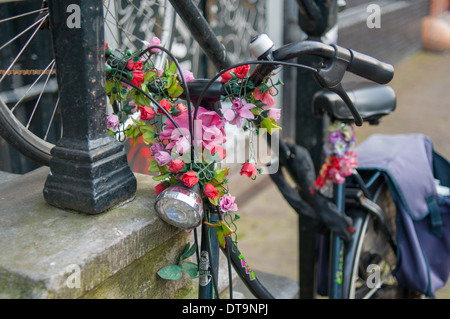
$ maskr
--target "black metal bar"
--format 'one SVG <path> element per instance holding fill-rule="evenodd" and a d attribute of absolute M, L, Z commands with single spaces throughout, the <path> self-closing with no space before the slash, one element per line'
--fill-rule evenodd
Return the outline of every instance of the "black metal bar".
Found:
<path fill-rule="evenodd" d="M 247 266 L 243 264 L 243 260 L 245 264 L 244 256 L 240 253 L 236 245 L 232 241 L 229 237 L 225 237 L 226 245 L 229 246 L 230 252 L 230 260 L 236 272 L 245 285 L 254 296 L 260 299 L 274 299 L 274 297 L 258 279 L 254 273 L 248 272 Z M 226 253 L 225 249 L 222 248 L 223 252 Z"/>
<path fill-rule="evenodd" d="M 195 40 L 197 41 L 202 49 L 218 70 L 224 69 L 231 65 L 231 64 L 227 57 L 225 47 L 221 44 L 198 8 L 191 0 L 169 0 L 177 13 L 182 19 L 190 31 Z"/>
<path fill-rule="evenodd" d="M 44 196 L 49 204 L 62 208 L 70 209 L 90 214 L 100 213 L 134 196 L 136 189 L 136 180 L 127 162 L 127 158 L 122 145 L 106 132 L 106 105 L 105 90 L 103 1 L 99 0 L 49 0 L 50 19 L 55 55 L 62 118 L 64 131 L 63 136 L 52 150 L 52 158 L 50 162 L 50 173 L 47 178 L 44 189 Z"/>
<path fill-rule="evenodd" d="M 297 92 L 296 125 L 297 129 L 296 136 L 296 142 L 309 150 L 312 159 L 317 171 L 320 167 L 322 160 L 322 150 L 324 135 L 324 119 L 315 117 L 312 111 L 312 102 L 314 94 L 321 89 L 309 72 L 299 69 L 297 77 Z M 305 219 L 299 216 L 299 235 L 300 263 L 299 275 L 301 288 L 300 293 L 300 299 L 310 299 L 315 297 L 316 293 L 316 234 L 307 227 Z M 302 30 L 308 35 L 308 39 L 313 40 L 320 40 L 320 37 L 335 24 L 337 12 L 336 10 L 336 0 L 315 0 L 314 6 L 320 10 L 320 16 L 312 14 L 305 9 L 305 4 L 309 3 L 313 5 L 312 1 L 297 1 L 299 5 L 299 24 Z M 304 57 L 313 63 L 320 62 L 314 57 Z M 323 54 L 328 54 L 325 50 Z"/>

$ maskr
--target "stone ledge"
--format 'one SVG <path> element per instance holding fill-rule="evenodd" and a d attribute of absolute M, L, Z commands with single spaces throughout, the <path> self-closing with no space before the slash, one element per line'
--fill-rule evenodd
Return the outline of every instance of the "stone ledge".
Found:
<path fill-rule="evenodd" d="M 163 291 L 157 291 L 152 288 L 158 279 L 154 271 L 168 264 L 176 263 L 178 256 L 178 249 L 172 249 L 179 246 L 181 252 L 190 235 L 161 221 L 153 210 L 155 182 L 148 176 L 137 174 L 138 188 L 135 199 L 99 215 L 88 215 L 59 209 L 46 204 L 42 191 L 49 168 L 40 168 L 30 173 L 13 179 L 0 185 L 0 278 L 0 298 L 77 298 L 81 297 L 94 298 L 133 298 L 137 297 L 168 298 L 179 298 L 192 287 L 190 280 L 180 280 L 170 290 L 166 283 L 159 283 Z M 142 266 L 149 262 L 153 263 L 149 273 L 143 272 L 142 267 L 137 271 L 136 264 Z M 124 293 L 126 282 L 131 283 L 131 292 Z M 101 288 L 104 282 L 111 288 L 107 290 Z M 120 273 L 129 275 L 120 279 Z M 131 279 L 134 273 L 138 274 L 136 279 Z M 134 268 L 133 274 L 128 272 Z"/>

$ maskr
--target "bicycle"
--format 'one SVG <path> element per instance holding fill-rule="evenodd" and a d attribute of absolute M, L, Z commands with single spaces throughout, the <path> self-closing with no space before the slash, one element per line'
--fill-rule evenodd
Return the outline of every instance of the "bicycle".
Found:
<path fill-rule="evenodd" d="M 335 92 L 342 98 L 350 108 L 353 120 L 360 126 L 363 120 L 340 85 L 341 80 L 344 72 L 349 71 L 379 83 L 388 83 L 392 77 L 392 67 L 369 57 L 350 50 L 309 41 L 285 46 L 273 52 L 269 41 L 260 42 L 261 38 L 253 44 L 253 49 L 260 61 L 250 63 L 261 64 L 253 74 L 251 81 L 254 87 L 262 83 L 265 78 L 280 65 L 303 67 L 313 72 L 317 80 L 322 86 Z M 225 252 L 240 276 L 253 293 L 261 298 L 269 298 L 273 297 L 254 275 L 242 255 L 229 237 L 225 237 Z M 200 287 L 200 296 L 208 298 L 215 296 L 213 291 L 217 291 L 216 275 L 218 246 L 215 242 L 214 230 L 203 225 L 202 237 L 204 236 L 202 251 L 207 253 L 197 253 L 199 266 L 201 257 L 207 256 L 210 265 L 203 269 L 204 273 L 211 272 L 212 280 L 208 285 Z M 225 92 L 220 84 L 209 81 L 194 81 L 188 88 L 194 100 L 199 101 L 210 99 L 209 103 L 209 109 L 217 109 L 215 104 L 220 98 L 220 94 Z M 348 219 L 336 214 L 338 212 L 333 208 L 328 208 L 332 221 L 328 221 L 333 230 L 343 237 L 348 237 L 350 231 L 347 227 L 349 226 Z M 322 67 L 317 69 L 310 66 L 296 65 L 284 61 L 303 55 L 312 55 L 321 57 L 323 61 Z M 211 45 L 214 49 L 204 49 L 219 68 L 230 69 L 229 65 L 225 68 L 226 62 L 221 56 L 223 49 L 218 42 L 214 44 L 204 42 L 204 46 Z M 31 141 L 33 147 L 37 146 L 38 152 L 33 151 L 28 153 L 38 153 L 37 158 L 44 163 L 48 163 L 48 144 L 44 143 L 40 145 L 30 136 L 26 136 L 23 142 L 18 142 L 20 148 Z M 181 15 L 189 14 L 197 18 L 201 16 L 198 10 L 185 10 L 191 5 L 190 1 L 173 1 L 176 12 Z M 293 153 L 289 146 L 281 144 L 280 159 L 282 166 L 284 160 L 288 160 Z M 208 220 L 209 225 L 217 221 L 221 222 L 221 214 L 213 209 Z M 340 248 L 338 244 L 340 240 L 335 237 L 336 246 L 333 260 L 334 264 L 338 264 Z M 355 223 L 354 228 L 362 238 L 366 228 Z M 358 254 L 354 253 L 346 264 L 356 264 Z M 368 198 L 370 198 L 359 178 L 355 177 L 357 182 Z M 347 283 L 343 286 L 351 286 L 350 282 L 354 276 L 344 276 Z M 7 131 L 23 131 L 13 124 Z M 370 214 L 364 214 L 366 221 L 363 225 L 369 224 L 371 220 Z M 316 205 L 329 205 L 329 201 L 325 201 L 320 197 L 314 197 L 319 198 L 321 202 Z M 338 206 L 342 209 L 343 197 L 338 200 Z M 372 178 L 368 184 L 378 186 Z M 201 40 L 201 33 L 192 32 Z M 38 24 L 44 24 L 46 19 L 40 19 Z M 9 124 L 14 123 L 10 118 L 5 121 Z M 208 241 L 215 250 L 210 251 Z M 164 113 L 164 109 L 159 104 L 158 108 Z M 343 273 L 348 274 L 349 272 L 346 267 Z M 162 51 L 163 47 L 154 47 Z M 357 288 L 345 288 L 350 291 Z M 296 181 L 300 184 L 305 180 Z M 342 193 L 342 187 L 337 191 Z M 364 217 L 355 214 L 360 219 Z M 124 81 L 128 86 L 132 84 Z M 325 217 L 325 213 L 318 210 Z M 38 10 L 39 13 L 46 10 Z M 380 192 L 377 192 L 376 200 Z M 43 94 L 41 90 L 39 97 Z M 367 205 L 367 201 L 362 203 Z M 352 271 L 354 275 L 354 266 Z"/>

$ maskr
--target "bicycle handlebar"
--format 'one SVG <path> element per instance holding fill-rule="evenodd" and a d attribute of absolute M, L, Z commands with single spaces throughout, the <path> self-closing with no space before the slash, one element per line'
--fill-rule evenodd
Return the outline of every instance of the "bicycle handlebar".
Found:
<path fill-rule="evenodd" d="M 374 58 L 359 52 L 351 50 L 349 50 L 352 55 L 351 62 L 347 70 L 352 73 L 381 84 L 386 84 L 390 82 L 393 78 L 394 73 L 394 69 L 392 65 L 382 62 Z"/>
<path fill-rule="evenodd" d="M 320 42 L 312 41 L 302 41 L 304 42 L 295 43 L 286 45 L 272 52 L 273 60 L 285 61 L 303 56 L 308 55 L 321 57 L 328 60 L 332 60 L 338 57 L 348 63 L 346 70 L 357 75 L 380 84 L 387 84 L 392 80 L 394 73 L 394 69 L 392 65 L 380 61 L 372 57 L 356 51 L 338 46 L 328 45 Z"/>
<path fill-rule="evenodd" d="M 249 79 L 257 86 L 278 66 L 277 61 L 283 62 L 295 58 L 307 55 L 316 56 L 323 58 L 323 67 L 318 68 L 314 74 L 315 78 L 321 87 L 337 93 L 347 105 L 353 116 L 357 126 L 361 126 L 363 122 L 362 118 L 343 88 L 341 83 L 346 71 L 350 72 L 380 84 L 387 84 L 392 80 L 394 73 L 392 65 L 380 61 L 374 58 L 358 52 L 335 45 L 328 45 L 321 42 L 313 41 L 304 41 L 286 45 L 276 50 L 272 50 L 274 44 L 265 34 L 255 38 L 251 43 L 251 50 L 259 60 L 273 61 L 273 64 L 265 64 L 257 67 Z"/>

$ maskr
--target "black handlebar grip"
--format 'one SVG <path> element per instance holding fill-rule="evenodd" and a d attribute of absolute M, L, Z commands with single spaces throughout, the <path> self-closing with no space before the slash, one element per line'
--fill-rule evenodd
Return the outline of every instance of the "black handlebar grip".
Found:
<path fill-rule="evenodd" d="M 351 50 L 350 49 L 351 56 L 351 60 L 350 64 L 347 69 L 350 72 L 368 79 L 380 84 L 386 84 L 390 82 L 393 78 L 394 74 L 394 70 L 393 66 L 387 63 L 382 62 L 374 58 L 364 54 Z"/>

